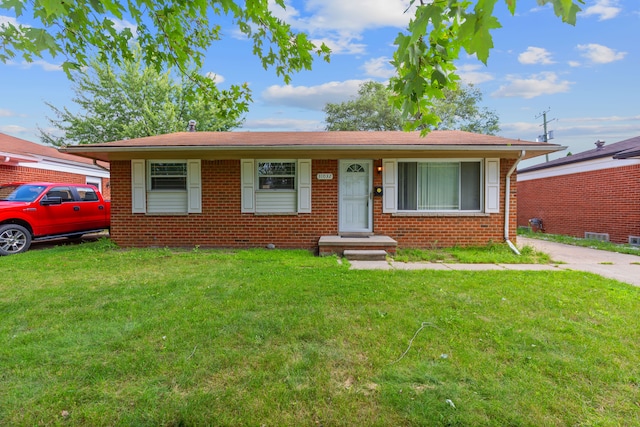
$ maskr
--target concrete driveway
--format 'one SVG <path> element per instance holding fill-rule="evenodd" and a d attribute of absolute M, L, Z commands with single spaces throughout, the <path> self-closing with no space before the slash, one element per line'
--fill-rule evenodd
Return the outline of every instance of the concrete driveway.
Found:
<path fill-rule="evenodd" d="M 530 246 L 539 251 L 549 254 L 552 260 L 558 263 L 556 266 L 561 269 L 584 271 L 590 272 L 636 286 L 640 286 L 640 249 L 637 255 L 629 255 L 594 249 L 558 243 L 537 239 L 518 237 L 517 242 L 518 247 Z"/>

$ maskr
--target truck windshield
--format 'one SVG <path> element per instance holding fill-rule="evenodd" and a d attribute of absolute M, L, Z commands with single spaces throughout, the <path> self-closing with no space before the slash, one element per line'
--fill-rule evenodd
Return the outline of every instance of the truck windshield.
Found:
<path fill-rule="evenodd" d="M 46 186 L 40 185 L 6 185 L 4 186 L 0 186 L 0 201 L 32 202 L 45 190 Z"/>

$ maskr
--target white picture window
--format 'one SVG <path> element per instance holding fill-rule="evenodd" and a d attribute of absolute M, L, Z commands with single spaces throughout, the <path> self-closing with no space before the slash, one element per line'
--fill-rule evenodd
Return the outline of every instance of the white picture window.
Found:
<path fill-rule="evenodd" d="M 453 212 L 457 211 L 478 212 L 482 210 L 483 169 L 481 160 L 459 161 L 399 161 L 397 166 L 398 172 L 398 188 L 397 211 L 446 211 Z"/>

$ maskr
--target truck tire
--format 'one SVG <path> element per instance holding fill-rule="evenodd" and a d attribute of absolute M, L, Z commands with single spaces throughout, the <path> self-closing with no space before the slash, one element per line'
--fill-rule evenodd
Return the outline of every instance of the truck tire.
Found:
<path fill-rule="evenodd" d="M 0 255 L 9 255 L 21 253 L 27 251 L 31 244 L 31 235 L 29 231 L 22 226 L 15 224 L 7 224 L 0 227 Z"/>

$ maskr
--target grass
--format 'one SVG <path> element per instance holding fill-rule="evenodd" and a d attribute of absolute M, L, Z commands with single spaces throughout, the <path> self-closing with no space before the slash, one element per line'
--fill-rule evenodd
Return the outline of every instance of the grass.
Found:
<path fill-rule="evenodd" d="M 421 249 L 399 249 L 394 261 L 405 262 L 435 262 L 458 263 L 479 263 L 502 264 L 547 264 L 551 262 L 550 258 L 547 254 L 534 250 L 531 246 L 526 246 L 520 250 L 520 255 L 515 254 L 506 244 L 492 244 L 482 247 L 469 247 L 435 248 L 427 250 Z"/>
<path fill-rule="evenodd" d="M 619 244 L 592 239 L 586 239 L 563 235 L 551 234 L 537 232 L 533 232 L 526 227 L 518 227 L 518 235 L 526 237 L 533 238 L 578 246 L 591 248 L 613 252 L 635 255 L 640 255 L 640 247 L 634 246 L 627 244 Z"/>
<path fill-rule="evenodd" d="M 581 425 L 640 425 L 640 331 L 637 314 L 640 310 L 640 289 L 582 272 L 452 271 L 352 271 L 332 258 L 319 258 L 302 251 L 224 251 L 118 250 L 103 242 L 35 251 L 0 259 L 3 276 L 0 291 L 0 425 L 146 425 L 295 426 L 317 425 L 552 426 Z"/>

